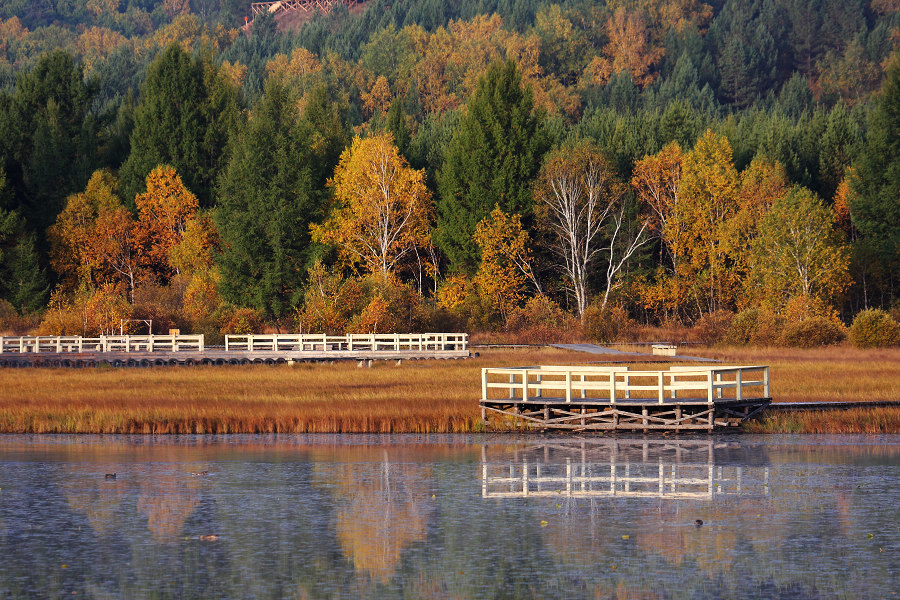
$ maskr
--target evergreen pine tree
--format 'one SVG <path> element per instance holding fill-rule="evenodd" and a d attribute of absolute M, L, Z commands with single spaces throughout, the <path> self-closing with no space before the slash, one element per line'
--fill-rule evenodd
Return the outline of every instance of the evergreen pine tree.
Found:
<path fill-rule="evenodd" d="M 892 290 L 900 272 L 900 54 L 896 54 L 888 70 L 881 93 L 871 114 L 867 140 L 861 153 L 855 185 L 856 192 L 851 201 L 851 216 L 866 245 L 873 250 L 887 280 L 888 288 Z"/>
<path fill-rule="evenodd" d="M 231 159 L 221 178 L 215 219 L 224 243 L 224 250 L 218 261 L 222 279 L 220 289 L 225 298 L 238 305 L 260 310 L 277 323 L 297 301 L 303 278 L 310 245 L 309 225 L 321 215 L 321 197 L 315 189 L 326 159 L 312 147 L 321 139 L 315 137 L 320 133 L 307 118 L 301 119 L 297 112 L 295 99 L 279 81 L 270 79 L 260 100 L 234 143 Z"/>
<path fill-rule="evenodd" d="M 477 224 L 497 205 L 508 214 L 530 215 L 532 207 L 531 184 L 539 169 L 541 158 L 548 145 L 541 119 L 534 111 L 531 90 L 522 87 L 521 76 L 515 63 L 510 60 L 492 64 L 467 105 L 467 113 L 454 134 L 446 151 L 444 164 L 438 176 L 439 191 L 437 241 L 449 260 L 453 271 L 474 272 L 478 262 L 478 248 L 471 240 Z"/>
<path fill-rule="evenodd" d="M 214 68 L 199 58 L 193 59 L 176 44 L 170 44 L 150 66 L 140 99 L 134 113 L 134 127 L 131 137 L 131 152 L 121 171 L 126 203 L 132 204 L 135 195 L 141 192 L 147 174 L 162 163 L 173 166 L 182 178 L 187 188 L 199 198 L 202 207 L 212 204 L 212 188 L 221 169 L 224 165 L 228 133 L 236 114 L 236 92 L 219 75 Z"/>

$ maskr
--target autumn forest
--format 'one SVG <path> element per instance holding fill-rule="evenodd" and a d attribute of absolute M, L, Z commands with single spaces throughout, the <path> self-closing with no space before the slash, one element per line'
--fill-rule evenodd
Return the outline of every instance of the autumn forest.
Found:
<path fill-rule="evenodd" d="M 561 0 L 375 0 L 297 21 L 284 12 L 250 17 L 250 2 L 195 0 L 0 0 L 0 334 L 118 334 L 121 319 L 153 320 L 154 333 L 176 328 L 218 339 L 224 334 L 265 331 L 352 332 L 463 330 L 510 340 L 586 339 L 621 342 L 682 327 L 706 343 L 810 346 L 850 339 L 859 346 L 900 344 L 900 0 Z"/>

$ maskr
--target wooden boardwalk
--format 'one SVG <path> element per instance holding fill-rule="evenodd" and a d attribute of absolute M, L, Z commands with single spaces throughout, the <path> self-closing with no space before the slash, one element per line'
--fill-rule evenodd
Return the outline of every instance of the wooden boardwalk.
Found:
<path fill-rule="evenodd" d="M 582 366 L 536 366 L 513 368 L 486 368 L 482 370 L 482 420 L 499 419 L 501 423 L 544 431 L 552 429 L 577 431 L 608 430 L 669 431 L 710 431 L 717 428 L 734 427 L 757 414 L 771 403 L 767 366 L 670 367 L 667 371 L 633 371 L 626 367 Z"/>
<path fill-rule="evenodd" d="M 225 347 L 207 347 L 202 335 L 188 336 L 104 336 L 89 338 L 76 336 L 38 337 L 0 337 L 0 366 L 13 367 L 45 366 L 56 367 L 90 367 L 102 364 L 136 367 L 161 366 L 276 364 L 299 362 L 357 361 L 361 365 L 371 366 L 373 360 L 398 360 L 455 359 L 470 357 L 466 333 L 426 333 L 422 334 L 351 334 L 340 336 L 316 334 L 259 334 L 226 336 Z"/>

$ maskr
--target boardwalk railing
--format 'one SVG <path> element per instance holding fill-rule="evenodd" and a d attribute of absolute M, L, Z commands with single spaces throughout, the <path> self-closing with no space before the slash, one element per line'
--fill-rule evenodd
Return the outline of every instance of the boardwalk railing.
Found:
<path fill-rule="evenodd" d="M 672 367 L 668 370 L 652 371 L 633 371 L 625 367 L 573 366 L 535 366 L 511 368 L 482 368 L 482 401 L 506 399 L 540 402 L 556 399 L 569 403 L 581 400 L 598 400 L 612 404 L 619 402 L 664 402 L 694 400 L 705 401 L 711 404 L 717 400 L 732 399 L 739 401 L 751 398 L 770 398 L 768 366 Z"/>
<path fill-rule="evenodd" d="M 464 333 L 423 333 L 421 334 L 359 334 L 337 335 L 313 334 L 267 334 L 227 335 L 225 341 L 225 351 L 266 352 L 292 351 L 313 352 L 377 352 L 382 351 L 405 352 L 427 352 L 466 351 L 468 346 L 468 335 Z"/>
<path fill-rule="evenodd" d="M 0 354 L 7 353 L 72 353 L 95 352 L 155 352 L 204 351 L 204 335 L 131 335 L 88 337 L 76 336 L 0 336 Z"/>

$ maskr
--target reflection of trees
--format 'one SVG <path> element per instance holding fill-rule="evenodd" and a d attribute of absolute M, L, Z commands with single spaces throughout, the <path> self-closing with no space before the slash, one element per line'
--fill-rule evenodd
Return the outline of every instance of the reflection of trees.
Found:
<path fill-rule="evenodd" d="M 168 465 L 151 465 L 141 468 L 140 474 L 137 510 L 147 518 L 147 527 L 156 541 L 163 542 L 173 542 L 181 536 L 186 521 L 198 504 L 199 488 L 200 479 L 190 475 L 190 471 L 185 469 L 190 465 L 182 465 L 179 470 L 174 470 Z"/>
<path fill-rule="evenodd" d="M 398 453 L 376 448 L 371 449 L 361 448 L 355 452 L 357 460 L 375 460 L 379 462 L 348 462 L 337 465 L 333 470 L 317 472 L 317 480 L 334 484 L 333 492 L 339 504 L 335 517 L 336 532 L 343 553 L 353 564 L 357 571 L 383 583 L 391 578 L 400 562 L 404 549 L 414 542 L 424 540 L 428 518 L 428 481 L 431 475 L 431 468 L 426 466 L 393 461 L 391 456 Z"/>
<path fill-rule="evenodd" d="M 129 483 L 121 479 L 104 480 L 104 465 L 85 463 L 71 463 L 66 466 L 65 477 L 61 479 L 60 487 L 70 507 L 86 516 L 94 532 L 100 536 L 119 529 L 122 506 L 129 493 Z"/>

